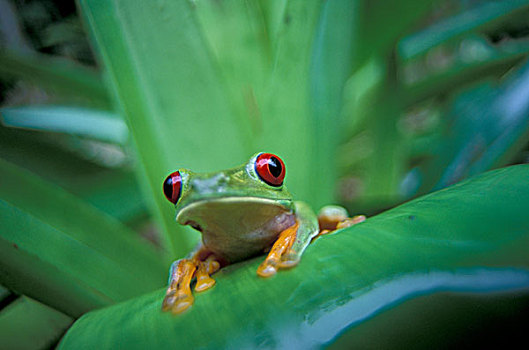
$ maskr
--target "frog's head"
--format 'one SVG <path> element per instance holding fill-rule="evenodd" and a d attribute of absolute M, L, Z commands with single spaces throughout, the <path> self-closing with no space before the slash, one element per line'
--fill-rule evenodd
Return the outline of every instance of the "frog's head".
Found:
<path fill-rule="evenodd" d="M 164 193 L 168 200 L 176 205 L 176 219 L 180 224 L 189 225 L 201 231 L 208 228 L 204 226 L 222 226 L 221 221 L 230 222 L 230 226 L 236 221 L 252 221 L 256 224 L 260 221 L 265 221 L 281 212 L 291 212 L 293 207 L 292 197 L 283 184 L 286 171 L 284 163 L 278 156 L 268 153 L 258 153 L 251 157 L 247 163 L 235 168 L 211 173 L 194 173 L 185 169 L 181 169 L 170 174 L 164 182 L 163 187 Z M 227 229 L 227 227 L 217 227 L 217 229 Z"/>

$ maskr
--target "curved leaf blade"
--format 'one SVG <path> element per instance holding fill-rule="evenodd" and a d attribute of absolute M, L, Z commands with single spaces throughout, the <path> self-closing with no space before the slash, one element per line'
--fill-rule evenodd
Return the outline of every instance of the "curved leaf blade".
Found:
<path fill-rule="evenodd" d="M 58 187 L 44 181 L 32 174 L 0 159 L 0 220 L 2 227 L 0 234 L 2 271 L 0 278 L 2 283 L 11 289 L 53 306 L 70 315 L 77 315 L 92 308 L 123 300 L 156 288 L 163 284 L 166 276 L 166 269 L 161 256 L 118 221 L 94 208 Z"/>
<path fill-rule="evenodd" d="M 364 223 L 321 238 L 309 247 L 299 266 L 289 271 L 283 271 L 272 279 L 259 279 L 254 272 L 262 258 L 230 266 L 216 275 L 217 284 L 211 291 L 196 295 L 195 305 L 190 311 L 177 317 L 161 313 L 162 290 L 107 308 L 86 314 L 72 326 L 60 345 L 62 349 L 111 347 L 119 342 L 128 348 L 201 348 L 306 347 L 320 346 L 331 341 L 344 329 L 363 322 L 381 312 L 417 295 L 446 291 L 481 293 L 522 290 L 529 291 L 529 264 L 526 253 L 529 246 L 529 218 L 526 214 L 529 203 L 529 165 L 519 165 L 490 172 L 465 182 L 410 202 L 369 219 Z"/>

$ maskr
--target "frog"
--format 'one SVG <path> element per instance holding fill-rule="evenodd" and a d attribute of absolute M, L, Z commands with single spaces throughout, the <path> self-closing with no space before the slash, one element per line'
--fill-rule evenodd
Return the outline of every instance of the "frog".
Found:
<path fill-rule="evenodd" d="M 364 221 L 366 216 L 360 215 L 350 218 L 344 208 L 337 206 L 326 206 L 316 215 L 308 204 L 302 201 L 294 201 L 292 196 L 284 184 L 286 169 L 284 162 L 279 156 L 271 153 L 260 152 L 255 154 L 243 165 L 226 170 L 208 173 L 196 173 L 186 169 L 176 170 L 166 177 L 163 183 L 163 192 L 168 201 L 175 206 L 177 222 L 182 225 L 188 225 L 201 233 L 202 239 L 196 248 L 185 258 L 174 261 L 170 267 L 167 290 L 162 303 L 162 311 L 170 311 L 174 314 L 182 313 L 191 307 L 195 300 L 190 286 L 195 282 L 194 292 L 202 292 L 213 287 L 216 281 L 210 276 L 224 266 L 242 261 L 265 253 L 269 253 L 257 269 L 257 275 L 265 279 L 276 274 L 278 270 L 291 268 L 297 265 L 309 243 L 317 237 L 335 230 L 353 225 Z"/>

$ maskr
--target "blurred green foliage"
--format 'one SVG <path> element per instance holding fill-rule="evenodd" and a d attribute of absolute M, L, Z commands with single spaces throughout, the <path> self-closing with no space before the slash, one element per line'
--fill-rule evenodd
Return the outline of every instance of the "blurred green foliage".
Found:
<path fill-rule="evenodd" d="M 372 214 L 487 170 L 528 161 L 527 138 L 529 134 L 529 5 L 527 1 L 450 0 L 445 2 L 400 0 L 378 1 L 348 0 L 318 1 L 269 0 L 138 2 L 79 0 L 79 8 L 49 0 L 16 1 L 0 0 L 0 191 L 2 210 L 1 257 L 1 283 L 13 291 L 53 307 L 30 307 L 38 315 L 61 313 L 76 317 L 88 310 L 128 298 L 164 285 L 164 265 L 188 252 L 199 238 L 195 233 L 174 223 L 173 210 L 160 191 L 165 175 L 183 166 L 198 171 L 212 171 L 240 164 L 257 151 L 275 152 L 286 161 L 288 187 L 296 198 L 309 202 L 315 209 L 329 203 L 342 203 L 352 212 Z M 56 336 L 42 335 L 55 341 L 64 328 L 58 327 Z"/>

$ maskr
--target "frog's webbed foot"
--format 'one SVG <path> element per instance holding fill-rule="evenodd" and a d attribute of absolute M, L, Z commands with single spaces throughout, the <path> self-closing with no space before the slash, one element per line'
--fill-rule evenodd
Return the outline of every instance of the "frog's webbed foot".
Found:
<path fill-rule="evenodd" d="M 262 277 L 268 277 L 274 275 L 278 269 L 284 269 L 293 267 L 298 264 L 303 253 L 313 237 L 319 233 L 318 224 L 316 216 L 308 205 L 302 202 L 295 202 L 296 223 L 282 232 L 272 247 L 268 255 L 258 269 L 257 274 Z"/>
<path fill-rule="evenodd" d="M 204 261 L 200 262 L 196 274 L 196 280 L 195 291 L 200 292 L 204 291 L 214 286 L 215 280 L 209 276 L 217 271 L 218 271 L 220 267 L 220 263 L 211 255 Z"/>
<path fill-rule="evenodd" d="M 349 216 L 345 208 L 338 206 L 333 205 L 329 205 L 324 207 L 320 210 L 318 215 L 318 219 L 320 230 L 319 235 L 323 235 L 331 232 L 335 230 L 345 228 L 362 222 L 366 220 L 366 215 L 357 215 L 351 218 Z"/>
<path fill-rule="evenodd" d="M 162 305 L 162 311 L 171 311 L 176 314 L 184 311 L 190 307 L 193 304 L 194 298 L 191 292 L 190 284 L 196 270 L 196 266 L 192 260 L 186 259 L 180 259 L 182 260 L 175 261 L 171 267 L 170 282 L 164 299 Z"/>
<path fill-rule="evenodd" d="M 188 309 L 193 304 L 194 300 L 190 286 L 194 278 L 196 279 L 195 291 L 200 292 L 211 288 L 216 282 L 209 276 L 220 268 L 220 263 L 215 259 L 213 255 L 210 255 L 204 260 L 199 259 L 204 252 L 200 250 L 195 253 L 191 259 L 182 259 L 174 262 L 171 267 L 169 279 L 169 285 L 167 289 L 165 297 L 162 304 L 162 311 L 170 311 L 175 314 L 181 313 Z"/>
<path fill-rule="evenodd" d="M 272 247 L 267 257 L 259 267 L 257 271 L 258 275 L 262 277 L 268 277 L 274 275 L 279 268 L 285 268 L 295 266 L 299 260 L 299 256 L 292 251 L 291 247 L 296 238 L 296 235 L 299 227 L 299 223 L 297 223 L 281 232 L 279 237 Z"/>

